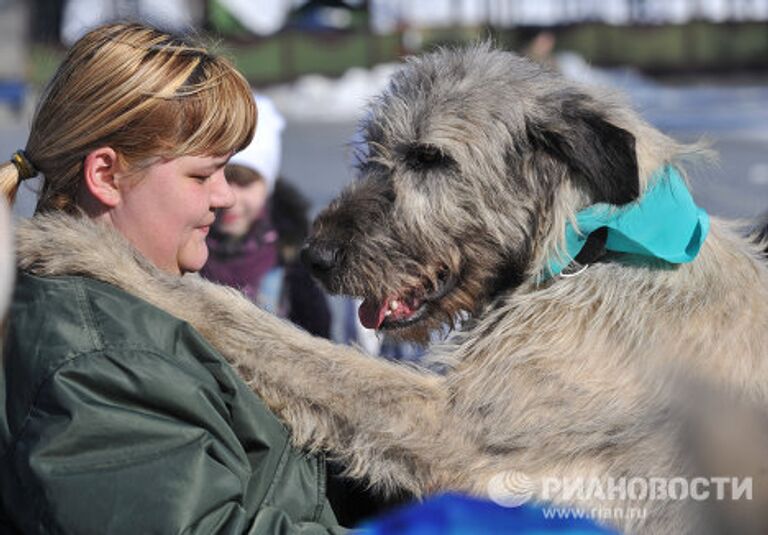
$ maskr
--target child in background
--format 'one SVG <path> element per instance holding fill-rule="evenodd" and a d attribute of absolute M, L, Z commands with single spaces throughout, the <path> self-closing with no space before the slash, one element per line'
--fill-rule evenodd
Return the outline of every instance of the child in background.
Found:
<path fill-rule="evenodd" d="M 219 211 L 207 241 L 210 257 L 200 274 L 212 281 L 238 288 L 255 303 L 276 315 L 287 318 L 313 334 L 328 338 L 330 330 L 330 315 L 325 296 L 299 261 L 295 252 L 301 245 L 308 230 L 308 204 L 297 190 L 282 179 L 276 186 L 281 162 L 282 137 L 285 121 L 270 99 L 257 94 L 255 98 L 259 111 L 257 129 L 253 140 L 247 148 L 233 156 L 225 168 L 225 176 L 235 195 L 235 205 Z"/>

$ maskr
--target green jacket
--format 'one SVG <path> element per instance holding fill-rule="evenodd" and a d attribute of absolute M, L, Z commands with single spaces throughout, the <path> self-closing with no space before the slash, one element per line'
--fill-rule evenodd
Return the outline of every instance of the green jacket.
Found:
<path fill-rule="evenodd" d="M 325 459 L 292 449 L 287 430 L 219 355 L 190 325 L 115 287 L 83 277 L 41 278 L 21 273 L 12 304 L 0 378 L 0 494 L 4 514 L 25 533 L 107 534 L 192 533 L 313 534 L 342 533 L 325 496 Z"/>

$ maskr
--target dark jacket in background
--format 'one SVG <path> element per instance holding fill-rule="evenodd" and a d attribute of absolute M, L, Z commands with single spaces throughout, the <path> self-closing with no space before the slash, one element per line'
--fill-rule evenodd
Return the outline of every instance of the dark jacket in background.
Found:
<path fill-rule="evenodd" d="M 286 318 L 311 334 L 330 339 L 331 323 L 331 314 L 325 294 L 299 259 L 298 253 L 308 233 L 308 204 L 297 188 L 282 178 L 277 181 L 268 206 L 244 237 L 234 238 L 218 233 L 214 227 L 207 240 L 209 248 L 209 258 L 201 273 L 206 279 L 239 289 L 254 303 L 281 317 Z"/>
<path fill-rule="evenodd" d="M 278 247 L 278 235 L 272 226 L 269 211 L 265 209 L 263 213 L 244 236 L 235 238 L 220 233 L 214 224 L 206 241 L 209 251 L 209 258 L 200 273 L 207 279 L 222 284 L 239 289 L 254 303 L 259 304 L 259 292 L 263 278 L 279 264 Z"/>

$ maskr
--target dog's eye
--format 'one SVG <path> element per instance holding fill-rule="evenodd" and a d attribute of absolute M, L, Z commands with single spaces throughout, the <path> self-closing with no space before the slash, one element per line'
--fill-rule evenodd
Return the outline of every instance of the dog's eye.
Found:
<path fill-rule="evenodd" d="M 423 164 L 431 164 L 437 162 L 441 157 L 441 153 L 438 148 L 432 147 L 428 147 L 420 150 L 417 154 L 418 161 Z"/>
<path fill-rule="evenodd" d="M 406 153 L 405 160 L 408 166 L 415 170 L 424 170 L 444 166 L 450 163 L 450 158 L 446 155 L 437 147 L 426 145 L 411 148 Z"/>

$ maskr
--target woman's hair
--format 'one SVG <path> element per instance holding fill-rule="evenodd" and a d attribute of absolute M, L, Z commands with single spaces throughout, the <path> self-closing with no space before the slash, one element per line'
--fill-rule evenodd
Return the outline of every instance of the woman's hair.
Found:
<path fill-rule="evenodd" d="M 118 153 L 120 163 L 130 169 L 140 168 L 158 158 L 172 158 L 184 155 L 223 155 L 246 148 L 252 138 L 256 120 L 256 106 L 248 83 L 229 61 L 185 40 L 143 25 L 117 23 L 98 27 L 81 38 L 71 49 L 44 92 L 35 114 L 28 142 L 22 154 L 13 154 L 17 163 L 7 162 L 0 166 L 0 189 L 10 200 L 14 198 L 21 178 L 25 178 L 24 160 L 45 176 L 36 211 L 60 210 L 75 211 L 78 190 L 83 177 L 84 158 L 94 149 L 109 146 Z"/>

